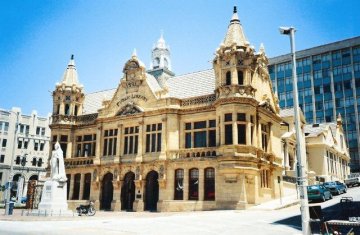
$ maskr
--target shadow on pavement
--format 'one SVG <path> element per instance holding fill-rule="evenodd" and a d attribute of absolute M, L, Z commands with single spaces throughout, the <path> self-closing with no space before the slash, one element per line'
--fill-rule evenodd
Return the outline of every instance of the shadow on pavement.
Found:
<path fill-rule="evenodd" d="M 360 217 L 360 201 L 342 202 L 340 204 L 340 198 L 332 200 L 339 200 L 339 203 L 321 210 L 322 218 L 323 216 L 323 221 L 336 220 L 343 220 L 348 221 L 350 217 Z M 301 215 L 300 215 L 287 218 L 282 220 L 276 221 L 272 224 L 278 224 L 290 226 L 299 230 L 301 230 Z M 343 234 L 347 234 L 352 227 L 350 226 L 328 226 L 328 231 L 332 233 L 332 229 L 335 229 Z M 320 233 L 321 223 L 317 222 L 311 222 L 311 228 L 313 233 Z M 353 227 L 354 234 L 360 234 L 360 227 Z M 309 203 L 309 207 L 317 206 L 322 205 L 315 203 Z"/>

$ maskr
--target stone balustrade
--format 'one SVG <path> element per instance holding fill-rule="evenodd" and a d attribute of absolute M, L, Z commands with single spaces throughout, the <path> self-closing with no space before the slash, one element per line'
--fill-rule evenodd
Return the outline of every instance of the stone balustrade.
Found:
<path fill-rule="evenodd" d="M 208 147 L 206 148 L 196 148 L 184 149 L 169 151 L 168 153 L 169 159 L 177 159 L 196 158 L 212 158 L 216 157 L 216 147 Z"/>

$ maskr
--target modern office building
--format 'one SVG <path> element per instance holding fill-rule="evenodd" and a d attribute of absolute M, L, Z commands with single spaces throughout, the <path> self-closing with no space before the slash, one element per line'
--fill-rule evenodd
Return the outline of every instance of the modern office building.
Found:
<path fill-rule="evenodd" d="M 37 180 L 46 174 L 46 169 L 48 162 L 50 138 L 50 130 L 49 126 L 50 122 L 50 117 L 40 117 L 35 110 L 29 115 L 22 114 L 20 108 L 13 108 L 10 110 L 0 110 L 0 142 L 1 146 L 0 153 L 0 185 L 4 186 L 9 179 L 9 175 L 12 174 L 13 185 L 11 189 L 11 196 L 15 197 L 19 196 L 19 199 L 27 194 L 28 182 L 33 180 Z M 13 160 L 13 173 L 9 171 Z M 21 188 L 17 187 L 21 184 Z"/>
<path fill-rule="evenodd" d="M 64 153 L 64 159 L 68 181 L 68 202 L 71 209 L 83 200 L 94 200 L 96 207 L 104 210 L 171 211 L 225 209 L 241 209 L 279 197 L 281 183 L 277 182 L 282 172 L 280 109 L 272 89 L 267 67 L 268 61 L 262 46 L 257 53 L 246 39 L 235 8 L 223 42 L 216 51 L 213 60 L 213 69 L 176 76 L 171 70 L 170 52 L 162 36 L 152 51 L 152 65 L 148 71 L 135 53 L 124 65 L 123 77 L 115 89 L 86 94 L 78 79 L 75 63 L 72 56 L 61 81 L 57 84 L 53 93 L 53 110 L 51 127 L 52 143 L 59 142 Z"/>
<path fill-rule="evenodd" d="M 339 114 L 341 115 L 347 143 L 351 160 L 350 166 L 352 171 L 360 171 L 360 127 L 359 125 L 360 115 L 359 111 L 360 107 L 360 37 L 356 37 L 304 50 L 296 52 L 299 99 L 299 104 L 304 113 L 307 123 L 312 124 L 317 124 L 325 122 L 335 122 Z M 293 96 L 292 73 L 291 55 L 287 54 L 269 59 L 269 71 L 273 86 L 274 91 L 278 94 L 279 102 L 281 108 L 289 108 L 293 107 Z"/>

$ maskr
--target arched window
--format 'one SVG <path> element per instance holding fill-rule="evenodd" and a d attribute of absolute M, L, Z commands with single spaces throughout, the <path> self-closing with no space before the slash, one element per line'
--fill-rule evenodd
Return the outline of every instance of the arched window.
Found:
<path fill-rule="evenodd" d="M 85 200 L 89 200 L 90 196 L 91 180 L 91 173 L 86 173 L 88 174 L 85 174 L 84 180 L 83 197 L 82 199 Z"/>
<path fill-rule="evenodd" d="M 157 56 L 154 60 L 154 66 L 153 64 L 154 69 L 159 68 L 160 64 L 160 60 Z"/>
<path fill-rule="evenodd" d="M 60 104 L 57 105 L 56 114 L 60 114 Z"/>
<path fill-rule="evenodd" d="M 200 198 L 198 197 L 199 191 L 199 186 L 198 188 L 199 182 L 199 170 L 196 168 L 194 168 L 189 171 L 189 200 L 197 200 Z"/>
<path fill-rule="evenodd" d="M 204 200 L 215 200 L 215 169 L 213 168 L 206 168 L 205 170 L 205 174 L 204 191 Z"/>
<path fill-rule="evenodd" d="M 73 193 L 72 200 L 79 200 L 80 187 L 81 175 L 80 173 L 76 174 L 75 173 L 74 184 Z"/>
<path fill-rule="evenodd" d="M 65 107 L 65 115 L 70 115 L 70 108 L 69 104 L 66 104 Z"/>
<path fill-rule="evenodd" d="M 226 73 L 226 85 L 231 85 L 231 72 L 229 71 L 227 72 Z"/>
<path fill-rule="evenodd" d="M 243 85 L 244 84 L 243 71 L 239 70 L 237 71 L 238 79 L 238 83 L 239 85 Z"/>
<path fill-rule="evenodd" d="M 183 188 L 184 170 L 182 169 L 177 169 L 176 171 L 175 169 L 175 174 L 174 191 L 174 200 L 183 200 Z"/>

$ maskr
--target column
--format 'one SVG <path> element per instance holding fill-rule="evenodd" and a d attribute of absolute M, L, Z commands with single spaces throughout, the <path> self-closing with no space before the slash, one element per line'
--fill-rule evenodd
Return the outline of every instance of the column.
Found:
<path fill-rule="evenodd" d="M 184 186 L 183 191 L 184 195 L 183 196 L 183 200 L 188 201 L 189 195 L 189 170 L 185 168 L 184 169 L 184 177 L 183 188 Z"/>
<path fill-rule="evenodd" d="M 121 147 L 121 140 L 122 128 L 122 124 L 119 124 L 118 122 L 117 129 L 118 131 L 116 145 L 116 150 L 114 162 L 117 163 L 121 162 L 120 161 L 121 151 L 122 150 Z"/>
<path fill-rule="evenodd" d="M 238 136 L 237 121 L 237 113 L 232 113 L 232 122 L 233 138 L 233 144 L 236 145 L 238 144 Z"/>
<path fill-rule="evenodd" d="M 239 200 L 237 204 L 236 209 L 246 209 L 247 201 L 246 188 L 246 184 L 245 173 L 241 173 L 240 176 L 240 189 L 241 191 L 239 196 Z"/>
<path fill-rule="evenodd" d="M 84 174 L 81 174 L 80 181 L 79 196 L 79 200 L 82 200 L 83 198 L 84 183 Z"/>
<path fill-rule="evenodd" d="M 70 180 L 69 195 L 69 199 L 67 200 L 72 200 L 73 194 L 74 180 L 74 175 L 72 174 L 70 174 Z"/>
<path fill-rule="evenodd" d="M 272 145 L 274 137 L 273 136 L 272 123 L 270 122 L 268 123 L 269 133 L 268 148 L 267 147 L 268 151 L 268 152 L 272 152 Z"/>
<path fill-rule="evenodd" d="M 204 170 L 206 169 L 199 169 L 199 180 L 198 178 L 199 182 L 198 186 L 199 188 L 199 201 L 204 201 L 204 180 L 205 182 L 204 175 Z"/>
<path fill-rule="evenodd" d="M 102 127 L 100 124 L 98 127 L 97 125 L 96 136 L 96 146 L 95 155 L 94 164 L 100 164 L 100 158 L 102 155 L 101 150 L 102 146 L 101 142 L 103 138 L 102 137 Z"/>
<path fill-rule="evenodd" d="M 225 114 L 221 113 L 220 113 L 217 125 L 218 130 L 217 133 L 217 145 L 218 147 L 220 142 L 220 146 L 221 146 L 225 144 L 225 131 L 223 115 Z"/>
<path fill-rule="evenodd" d="M 137 152 L 138 150 L 136 157 L 136 162 L 142 162 L 143 152 L 143 150 L 146 148 L 143 148 L 143 139 L 144 127 L 145 129 L 144 124 L 144 123 L 145 122 L 141 121 L 137 124 L 139 124 L 138 143 L 138 148 Z M 135 139 L 134 140 L 135 142 Z"/>

